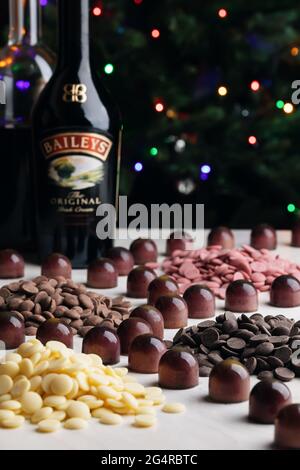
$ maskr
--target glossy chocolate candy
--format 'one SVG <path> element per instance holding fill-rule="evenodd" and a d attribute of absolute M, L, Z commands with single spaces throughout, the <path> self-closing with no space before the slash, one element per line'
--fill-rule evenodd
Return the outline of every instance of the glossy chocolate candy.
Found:
<path fill-rule="evenodd" d="M 117 333 L 119 337 L 121 344 L 121 354 L 127 355 L 131 344 L 133 340 L 137 337 L 141 335 L 148 334 L 153 334 L 153 331 L 149 323 L 147 323 L 144 319 L 131 317 L 126 320 L 124 320 L 118 328 Z"/>
<path fill-rule="evenodd" d="M 25 342 L 25 326 L 23 321 L 15 314 L 11 312 L 0 312 L 0 350 L 8 349 L 6 350 L 14 349 L 18 348 L 21 344 Z"/>
<path fill-rule="evenodd" d="M 292 238 L 291 242 L 292 246 L 296 247 L 300 247 L 300 221 L 297 221 L 294 226 L 292 230 Z"/>
<path fill-rule="evenodd" d="M 197 285 L 193 285 L 186 290 L 183 297 L 187 304 L 188 308 L 188 314 L 189 318 L 196 319 L 201 319 L 213 317 L 215 314 L 215 297 L 211 290 L 207 287 L 196 284 Z"/>
<path fill-rule="evenodd" d="M 217 245 L 222 246 L 222 248 L 226 249 L 230 249 L 234 248 L 235 244 L 234 234 L 233 233 L 228 227 L 224 226 L 218 226 L 211 230 L 211 231 L 208 236 L 208 246 Z"/>
<path fill-rule="evenodd" d="M 116 268 L 118 272 L 119 276 L 126 276 L 130 273 L 134 266 L 134 260 L 133 256 L 131 252 L 125 248 L 121 247 L 114 247 L 107 253 L 107 257 L 113 261 Z"/>
<path fill-rule="evenodd" d="M 87 283 L 89 287 L 99 289 L 105 289 L 116 288 L 118 281 L 118 272 L 112 260 L 104 258 L 98 259 L 91 263 L 88 268 L 88 278 Z"/>
<path fill-rule="evenodd" d="M 0 279 L 9 279 L 20 278 L 24 276 L 24 272 L 25 266 L 24 258 L 17 251 L 9 249 L 0 250 Z"/>
<path fill-rule="evenodd" d="M 137 336 L 132 342 L 129 348 L 128 359 L 129 368 L 133 371 L 140 373 L 149 374 L 158 372 L 159 364 L 160 360 L 162 356 L 167 350 L 165 343 L 161 339 L 149 334 Z"/>
<path fill-rule="evenodd" d="M 149 239 L 143 239 L 141 238 L 134 241 L 131 245 L 130 250 L 134 258 L 135 264 L 139 265 L 143 265 L 147 263 L 157 262 L 158 252 L 157 247 L 154 241 Z"/>
<path fill-rule="evenodd" d="M 239 361 L 232 359 L 227 359 L 214 366 L 210 374 L 209 381 L 209 396 L 213 401 L 223 403 L 237 403 L 249 400 L 250 388 L 250 376 L 248 370 Z"/>
<path fill-rule="evenodd" d="M 83 340 L 82 348 L 82 352 L 86 354 L 95 354 L 99 356 L 102 360 L 104 365 L 112 365 L 116 364 L 120 361 L 120 357 L 121 347 L 119 338 L 116 332 L 111 328 L 103 326 L 99 326 L 90 330 L 86 335 Z"/>
<path fill-rule="evenodd" d="M 164 321 L 164 325 L 166 329 L 172 329 L 183 328 L 187 326 L 188 320 L 188 309 L 187 305 L 185 301 L 181 296 L 177 295 L 172 296 L 168 295 L 159 298 L 156 303 L 156 308 L 161 312 Z"/>
<path fill-rule="evenodd" d="M 257 291 L 253 284 L 247 281 L 243 280 L 238 280 L 230 283 L 226 290 L 225 305 L 225 309 L 234 312 L 240 313 L 253 312 L 257 311 L 258 307 L 258 296 Z"/>
<path fill-rule="evenodd" d="M 142 319 L 149 323 L 152 328 L 154 336 L 159 337 L 157 338 L 163 339 L 164 335 L 164 321 L 163 317 L 161 313 L 158 309 L 151 305 L 145 304 L 147 305 L 142 305 L 134 309 L 131 313 L 130 317 L 137 317 Z"/>
<path fill-rule="evenodd" d="M 289 389 L 283 382 L 272 380 L 263 380 L 255 385 L 250 394 L 249 403 L 249 419 L 259 423 L 268 424 L 272 424 L 281 409 L 292 402 L 292 397 Z"/>
<path fill-rule="evenodd" d="M 270 296 L 270 301 L 271 305 L 282 308 L 295 307 L 300 305 L 300 282 L 296 278 L 291 275 L 283 275 L 276 278 L 273 282 L 271 287 Z"/>
<path fill-rule="evenodd" d="M 267 224 L 260 224 L 253 228 L 251 235 L 251 246 L 256 249 L 265 249 L 272 250 L 276 249 L 277 245 L 277 237 L 275 229 L 271 226 Z"/>
<path fill-rule="evenodd" d="M 156 277 L 156 273 L 151 269 L 143 266 L 139 266 L 131 271 L 128 276 L 127 283 L 127 293 L 128 297 L 137 298 L 147 298 L 148 292 L 148 288 L 150 284 Z"/>
<path fill-rule="evenodd" d="M 170 295 L 180 295 L 179 288 L 175 280 L 171 277 L 167 275 L 163 275 L 158 277 L 151 282 L 148 288 L 148 304 L 155 305 L 158 299 L 163 296 Z"/>
<path fill-rule="evenodd" d="M 40 325 L 37 331 L 36 337 L 42 344 L 46 345 L 50 341 L 57 341 L 65 344 L 68 348 L 73 349 L 73 334 L 69 326 L 61 322 L 59 319 L 54 318 L 46 321 Z"/>
<path fill-rule="evenodd" d="M 300 449 L 300 404 L 290 404 L 280 410 L 275 420 L 275 442 L 276 446 L 282 449 Z"/>
<path fill-rule="evenodd" d="M 171 234 L 169 239 L 167 241 L 167 245 L 166 252 L 167 256 L 172 256 L 173 252 L 177 250 L 191 250 L 193 247 L 193 241 L 194 241 L 192 237 L 189 233 L 177 231 Z"/>
<path fill-rule="evenodd" d="M 173 349 L 174 350 L 168 350 L 162 357 L 159 364 L 159 385 L 164 388 L 171 389 L 188 389 L 197 386 L 199 382 L 199 368 L 198 363 L 195 358 L 191 353 L 185 351 Z"/>
<path fill-rule="evenodd" d="M 72 268 L 71 261 L 65 256 L 61 254 L 57 253 L 52 253 L 43 261 L 41 271 L 43 275 L 49 278 L 54 278 L 62 276 L 67 279 L 72 279 Z"/>

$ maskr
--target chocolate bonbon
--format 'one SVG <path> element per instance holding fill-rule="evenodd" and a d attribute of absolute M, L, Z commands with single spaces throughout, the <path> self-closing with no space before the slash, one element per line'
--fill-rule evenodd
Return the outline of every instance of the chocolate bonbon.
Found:
<path fill-rule="evenodd" d="M 157 373 L 158 371 L 159 363 L 162 356 L 167 350 L 166 346 L 162 340 L 150 334 L 142 335 L 135 338 L 131 343 L 129 348 L 128 359 L 129 369 L 135 372 L 146 374 Z"/>
<path fill-rule="evenodd" d="M 187 305 L 185 301 L 181 296 L 177 295 L 166 295 L 168 296 L 163 296 L 158 299 L 155 305 L 157 309 L 161 312 L 164 321 L 164 325 L 166 329 L 171 329 L 182 328 L 187 326 L 188 320 L 188 309 Z"/>
<path fill-rule="evenodd" d="M 284 406 L 289 405 L 292 401 L 291 393 L 288 387 L 280 381 L 270 380 L 263 380 L 255 385 L 251 391 L 249 401 L 249 418 L 254 421 L 259 423 L 270 424 L 274 423 L 276 417 L 279 412 Z"/>
<path fill-rule="evenodd" d="M 102 259 L 98 259 L 94 261 L 89 265 L 88 270 L 87 283 L 89 287 L 101 289 L 108 289 L 116 287 L 118 282 L 118 272 L 112 260 L 103 258 Z"/>
<path fill-rule="evenodd" d="M 24 322 L 19 314 L 4 311 L 0 313 L 0 342 L 1 350 L 6 349 L 10 350 L 16 348 L 25 341 L 25 329 Z"/>
<path fill-rule="evenodd" d="M 134 241 L 130 246 L 130 250 L 134 258 L 135 264 L 139 265 L 143 265 L 147 263 L 156 262 L 158 255 L 157 247 L 154 241 L 149 239 L 143 239 L 141 238 Z"/>
<path fill-rule="evenodd" d="M 117 331 L 121 344 L 121 354 L 128 354 L 129 348 L 133 340 L 140 335 L 149 334 L 153 334 L 153 331 L 149 323 L 144 320 L 140 318 L 131 317 L 126 320 L 122 322 Z"/>
<path fill-rule="evenodd" d="M 112 365 L 116 364 L 120 361 L 120 357 L 121 347 L 119 338 L 115 330 L 107 327 L 99 326 L 92 329 L 87 333 L 83 340 L 82 347 L 82 352 L 86 354 L 95 354 L 99 356 L 102 360 L 104 365 Z"/>
<path fill-rule="evenodd" d="M 134 266 L 134 260 L 133 256 L 131 252 L 125 248 L 121 247 L 114 247 L 107 253 L 107 257 L 113 261 L 116 268 L 118 272 L 119 276 L 127 276 L 133 268 Z"/>
<path fill-rule="evenodd" d="M 69 348 L 73 349 L 73 334 L 70 327 L 59 320 L 60 319 L 53 318 L 48 320 L 41 324 L 37 330 L 36 337 L 42 344 L 46 345 L 50 341 L 58 341 L 64 344 Z"/>
<path fill-rule="evenodd" d="M 209 377 L 209 396 L 214 401 L 224 403 L 238 403 L 248 400 L 250 391 L 250 376 L 248 371 L 244 365 L 243 365 L 235 359 L 227 359 L 215 365 Z"/>
<path fill-rule="evenodd" d="M 149 285 L 148 290 L 148 300 L 149 304 L 155 305 L 158 299 L 163 296 L 168 295 L 178 295 L 179 291 L 178 286 L 174 279 L 170 276 L 165 275 L 158 277 L 152 281 Z"/>
<path fill-rule="evenodd" d="M 275 443 L 277 447 L 284 449 L 300 449 L 300 404 L 290 404 L 280 410 L 275 420 Z"/>
<path fill-rule="evenodd" d="M 275 229 L 271 226 L 267 224 L 260 224 L 253 228 L 251 235 L 251 246 L 257 249 L 263 249 L 272 250 L 276 249 L 277 245 L 277 237 Z"/>
<path fill-rule="evenodd" d="M 199 366 L 193 355 L 186 351 L 174 350 L 168 350 L 162 357 L 159 364 L 159 385 L 164 388 L 171 389 L 188 389 L 197 386 L 199 382 Z"/>
<path fill-rule="evenodd" d="M 24 275 L 25 264 L 24 259 L 17 251 L 10 249 L 0 250 L 0 279 L 13 279 L 23 277 Z"/>
<path fill-rule="evenodd" d="M 230 311 L 239 313 L 242 312 L 253 312 L 257 311 L 258 305 L 258 296 L 257 291 L 252 283 L 244 280 L 236 280 L 229 284 L 226 290 L 225 303 L 225 308 Z"/>
<path fill-rule="evenodd" d="M 167 246 L 166 250 L 167 256 L 171 256 L 176 250 L 191 250 L 193 247 L 193 239 L 191 235 L 189 233 L 176 231 L 172 233 L 167 241 Z"/>
<path fill-rule="evenodd" d="M 156 277 L 156 273 L 151 269 L 143 266 L 139 266 L 131 271 L 128 276 L 127 283 L 127 296 L 134 298 L 147 298 L 148 292 L 148 288 L 150 284 Z"/>
<path fill-rule="evenodd" d="M 189 318 L 196 319 L 209 318 L 214 316 L 215 312 L 215 299 L 214 295 L 211 290 L 207 287 L 197 284 L 189 287 L 184 293 L 183 297 L 187 304 L 188 308 L 188 314 Z"/>
<path fill-rule="evenodd" d="M 52 253 L 44 260 L 42 264 L 41 271 L 42 275 L 51 278 L 53 278 L 61 276 L 67 279 L 72 279 L 72 268 L 71 261 L 65 256 L 59 253 Z"/>
<path fill-rule="evenodd" d="M 136 317 L 141 318 L 146 321 L 151 325 L 154 335 L 163 340 L 164 334 L 164 321 L 163 317 L 161 313 L 158 309 L 151 305 L 145 304 L 147 305 L 142 305 L 136 308 L 131 312 L 130 317 Z"/>
<path fill-rule="evenodd" d="M 211 231 L 208 236 L 208 246 L 215 245 L 220 245 L 222 248 L 227 249 L 231 249 L 235 246 L 235 241 L 233 233 L 228 227 L 222 226 L 218 226 L 211 230 Z"/>
<path fill-rule="evenodd" d="M 271 286 L 270 297 L 270 301 L 271 305 L 282 308 L 296 307 L 300 305 L 300 284 L 299 280 L 294 277 L 290 275 L 283 275 L 276 278 L 273 282 Z"/>

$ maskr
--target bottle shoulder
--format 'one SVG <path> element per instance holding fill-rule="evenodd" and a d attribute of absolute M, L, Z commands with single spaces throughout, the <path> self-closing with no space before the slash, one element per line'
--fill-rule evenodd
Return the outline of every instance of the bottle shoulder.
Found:
<path fill-rule="evenodd" d="M 52 75 L 55 61 L 55 54 L 41 43 L 34 46 L 25 45 L 15 46 L 6 46 L 0 50 L 0 74 L 5 77 L 6 76 L 14 78 L 19 78 L 19 76 L 26 78 L 32 76 L 38 77 L 39 75 L 46 83 Z"/>

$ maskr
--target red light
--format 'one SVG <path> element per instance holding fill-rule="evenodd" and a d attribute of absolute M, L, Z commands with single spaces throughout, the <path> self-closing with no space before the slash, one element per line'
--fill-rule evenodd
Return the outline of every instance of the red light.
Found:
<path fill-rule="evenodd" d="M 257 81 L 255 80 L 251 82 L 250 87 L 252 91 L 258 91 L 260 88 L 260 83 Z"/>
<path fill-rule="evenodd" d="M 160 31 L 157 29 L 153 29 L 151 33 L 152 38 L 156 39 L 160 37 Z"/>
<path fill-rule="evenodd" d="M 134 3 L 137 5 L 141 5 L 143 1 L 144 0 L 134 0 Z"/>
<path fill-rule="evenodd" d="M 164 111 L 164 104 L 161 102 L 157 102 L 155 105 L 155 110 L 160 113 Z"/>
<path fill-rule="evenodd" d="M 102 12 L 101 8 L 99 7 L 95 7 L 93 10 L 93 15 L 96 16 L 101 16 Z"/>
<path fill-rule="evenodd" d="M 248 139 L 249 144 L 251 145 L 255 145 L 257 142 L 257 138 L 254 136 L 250 136 Z"/>
<path fill-rule="evenodd" d="M 227 10 L 223 8 L 218 11 L 218 16 L 221 18 L 226 18 L 228 14 Z"/>

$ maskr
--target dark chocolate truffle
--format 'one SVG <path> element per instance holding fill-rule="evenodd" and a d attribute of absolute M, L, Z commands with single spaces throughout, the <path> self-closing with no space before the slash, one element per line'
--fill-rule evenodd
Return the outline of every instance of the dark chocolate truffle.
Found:
<path fill-rule="evenodd" d="M 156 307 L 161 313 L 163 317 L 164 321 L 164 325 L 166 329 L 170 329 L 183 328 L 187 326 L 188 320 L 188 310 L 187 305 L 185 301 L 181 296 L 177 295 L 173 296 L 167 295 L 159 298 L 156 303 Z"/>
<path fill-rule="evenodd" d="M 15 314 L 11 312 L 6 312 L 2 311 L 4 312 L 0 312 L 0 349 L 4 350 L 5 349 L 9 350 L 18 348 L 21 344 L 25 342 L 25 325 L 23 321 Z"/>
<path fill-rule="evenodd" d="M 225 309 L 230 311 L 239 313 L 248 312 L 253 312 L 257 311 L 258 305 L 258 296 L 257 291 L 253 284 L 247 281 L 243 280 L 238 280 L 230 283 L 226 290 L 225 305 Z"/>
<path fill-rule="evenodd" d="M 46 345 L 50 341 L 57 341 L 65 344 L 68 348 L 73 349 L 73 334 L 69 326 L 63 323 L 58 319 L 53 318 L 48 320 L 40 325 L 37 331 L 36 337 L 42 344 Z"/>
<path fill-rule="evenodd" d="M 104 259 L 98 259 L 91 263 L 88 268 L 88 278 L 87 283 L 89 287 L 94 288 L 101 289 L 105 289 L 116 288 L 118 281 L 118 273 L 116 268 L 112 260 L 103 258 Z"/>
<path fill-rule="evenodd" d="M 157 338 L 163 339 L 164 335 L 164 321 L 163 317 L 161 313 L 158 309 L 151 305 L 142 305 L 132 310 L 130 317 L 136 317 L 141 318 L 149 323 L 152 328 L 154 336 L 159 337 Z"/>
<path fill-rule="evenodd" d="M 17 251 L 9 249 L 0 250 L 0 279 L 9 279 L 20 278 L 24 276 L 24 272 L 25 266 L 24 258 Z"/>
<path fill-rule="evenodd" d="M 72 279 L 72 268 L 71 261 L 65 256 L 61 254 L 57 253 L 52 253 L 43 261 L 42 268 L 42 275 L 51 278 L 55 278 L 61 276 L 67 279 Z"/>
<path fill-rule="evenodd" d="M 210 374 L 209 381 L 209 396 L 214 401 L 224 403 L 237 403 L 249 400 L 250 388 L 250 376 L 248 370 L 239 361 L 232 359 L 227 359 L 214 366 Z"/>
<path fill-rule="evenodd" d="M 116 268 L 118 272 L 119 276 L 127 276 L 133 268 L 134 266 L 134 260 L 133 256 L 131 252 L 125 248 L 121 247 L 117 247 L 113 248 L 108 252 L 107 257 L 113 261 Z"/>
<path fill-rule="evenodd" d="M 130 250 L 134 258 L 135 264 L 140 265 L 144 265 L 144 264 L 157 261 L 158 253 L 157 247 L 154 241 L 149 239 L 143 239 L 141 238 L 134 241 L 130 246 Z"/>
<path fill-rule="evenodd" d="M 167 350 L 165 343 L 160 339 L 156 337 L 149 334 L 141 335 L 135 338 L 132 342 L 129 348 L 128 359 L 129 368 L 135 372 L 149 374 L 158 372 L 159 363 L 162 356 Z"/>
<path fill-rule="evenodd" d="M 189 318 L 198 319 L 209 318 L 215 316 L 215 297 L 211 290 L 205 286 L 197 285 L 193 285 L 185 291 L 183 297 L 187 304 L 188 308 L 188 314 Z"/>
<path fill-rule="evenodd" d="M 127 281 L 127 296 L 135 298 L 147 298 L 148 292 L 148 288 L 150 284 L 156 277 L 156 273 L 151 269 L 143 266 L 139 266 L 130 272 Z"/>
<path fill-rule="evenodd" d="M 148 334 L 153 334 L 153 331 L 150 325 L 144 319 L 131 317 L 122 322 L 118 328 L 117 332 L 121 343 L 121 354 L 127 355 L 131 344 L 133 340 L 137 337 L 141 335 Z"/>
<path fill-rule="evenodd" d="M 179 288 L 175 280 L 171 277 L 167 275 L 163 275 L 158 277 L 151 282 L 148 288 L 148 301 L 150 305 L 155 305 L 158 299 L 163 296 L 168 295 L 180 295 Z"/>
<path fill-rule="evenodd" d="M 188 389 L 197 386 L 199 382 L 199 368 L 198 363 L 195 358 L 190 352 L 175 350 L 168 350 L 162 357 L 159 364 L 159 385 L 164 388 L 169 389 Z"/>
<path fill-rule="evenodd" d="M 166 250 L 167 256 L 172 256 L 173 252 L 177 250 L 191 250 L 193 247 L 193 241 L 194 241 L 191 235 L 185 232 L 183 232 L 177 231 L 172 233 L 167 241 L 167 248 Z"/>
<path fill-rule="evenodd" d="M 300 305 L 300 282 L 294 277 L 290 275 L 283 275 L 278 277 L 273 281 L 270 292 L 270 299 L 271 305 L 278 307 L 285 308 L 292 307 L 296 307 Z"/>
<path fill-rule="evenodd" d="M 249 403 L 249 418 L 254 421 L 259 423 L 272 424 L 281 409 L 292 402 L 292 397 L 289 389 L 283 382 L 272 380 L 263 380 L 255 385 L 250 394 Z"/>
<path fill-rule="evenodd" d="M 234 248 L 235 242 L 234 236 L 233 233 L 228 227 L 224 226 L 218 226 L 211 230 L 211 231 L 208 236 L 208 246 L 217 245 L 218 245 L 225 249 L 230 249 Z"/>
<path fill-rule="evenodd" d="M 290 404 L 280 410 L 275 420 L 275 442 L 276 446 L 282 449 L 300 449 L 300 404 Z"/>
<path fill-rule="evenodd" d="M 117 334 L 113 329 L 103 326 L 99 326 L 90 330 L 86 335 L 83 340 L 82 348 L 82 352 L 86 354 L 95 354 L 99 356 L 102 360 L 104 365 L 112 365 L 117 364 L 120 360 L 120 353 L 121 347 L 119 338 Z"/>
<path fill-rule="evenodd" d="M 272 250 L 276 249 L 277 245 L 277 237 L 275 229 L 271 226 L 267 224 L 260 224 L 253 229 L 251 233 L 251 246 L 257 249 L 265 249 Z"/>

